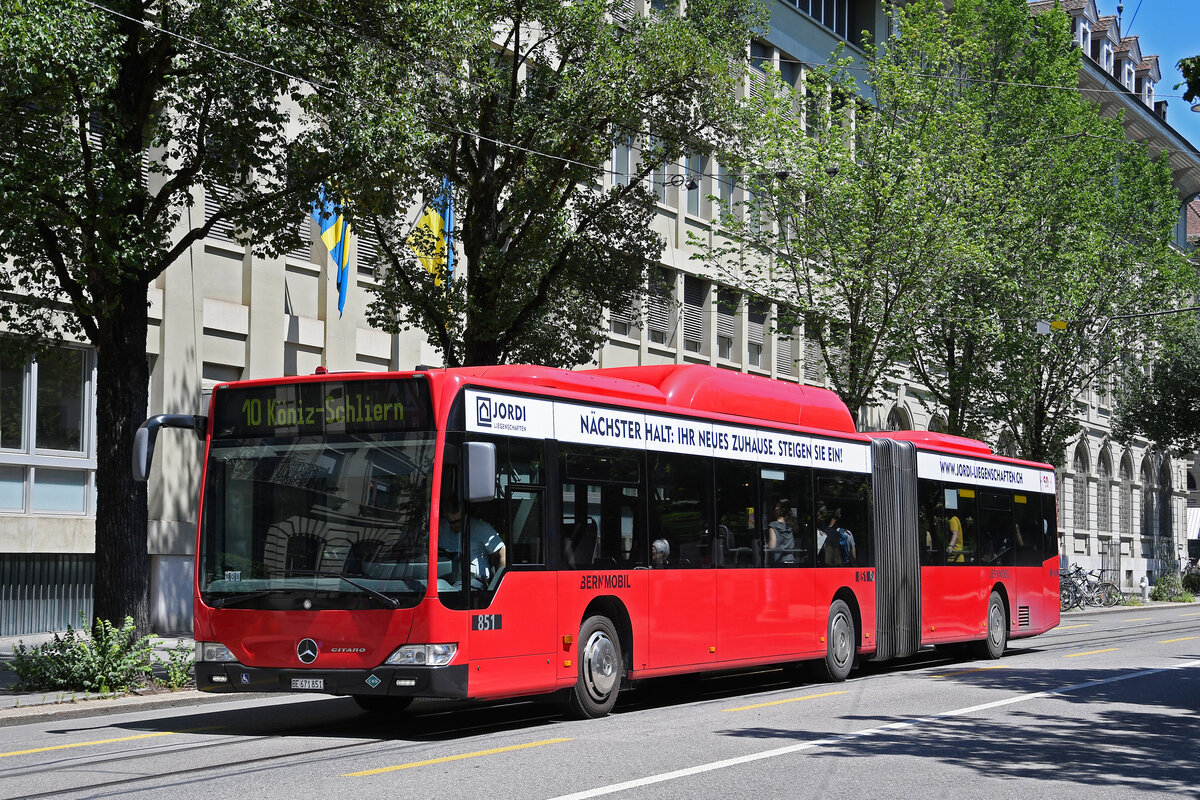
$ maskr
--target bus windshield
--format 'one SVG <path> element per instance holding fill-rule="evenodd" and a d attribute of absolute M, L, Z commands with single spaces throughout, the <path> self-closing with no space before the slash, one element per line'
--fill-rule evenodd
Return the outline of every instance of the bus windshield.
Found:
<path fill-rule="evenodd" d="M 435 447 L 423 381 L 349 381 L 291 386 L 223 390 L 213 403 L 217 421 L 208 461 L 201 527 L 199 584 L 202 600 L 213 607 L 272 609 L 344 609 L 413 607 L 424 597 L 428 574 L 430 489 Z M 361 407 L 381 407 L 387 401 L 396 411 L 367 418 Z"/>

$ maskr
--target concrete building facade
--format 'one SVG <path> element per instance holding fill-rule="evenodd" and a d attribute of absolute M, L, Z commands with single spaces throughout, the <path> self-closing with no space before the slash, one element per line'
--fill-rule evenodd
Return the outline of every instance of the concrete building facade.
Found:
<path fill-rule="evenodd" d="M 262 259 L 234 241 L 229 230 L 218 229 L 159 277 L 149 292 L 152 322 L 146 349 L 152 367 L 149 413 L 205 413 L 213 385 L 223 381 L 312 373 L 319 365 L 332 370 L 392 370 L 439 362 L 435 352 L 419 334 L 390 335 L 368 327 L 365 321 L 373 284 L 370 240 L 358 240 L 351 260 L 356 266 L 344 313 L 339 316 L 330 259 L 308 219 L 300 220 L 311 245 L 278 258 Z M 41 609 L 0 620 L 0 635 L 60 627 L 86 605 L 87 562 L 94 550 L 95 358 L 87 347 L 67 341 L 46 356 L 0 363 L 0 606 L 17 601 Z M 693 260 L 688 234 L 714 237 L 714 202 L 724 197 L 720 164 L 687 161 L 655 177 L 660 200 L 656 227 L 667 244 L 659 266 L 676 302 L 651 302 L 642 315 L 616 309 L 607 315 L 608 341 L 595 356 L 600 366 L 672 363 L 703 363 L 793 382 L 825 384 L 820 355 L 801 327 L 781 330 L 778 304 L 752 299 L 734 286 L 736 276 L 709 274 Z M 1061 552 L 1086 567 L 1111 569 L 1126 587 L 1163 568 L 1164 556 L 1181 550 L 1187 523 L 1186 492 L 1196 481 L 1191 462 L 1160 451 L 1147 442 L 1119 443 L 1110 440 L 1111 387 L 1080 395 L 1077 410 L 1086 434 L 1073 444 L 1059 479 Z M 1086 57 L 1079 84 L 1111 114 L 1123 109 L 1129 135 L 1171 150 L 1182 202 L 1200 192 L 1200 154 L 1169 127 L 1153 89 L 1160 76 L 1155 60 L 1141 56 L 1139 43 L 1120 39 L 1118 20 L 1098 16 L 1093 0 L 1066 0 Z M 151 609 L 154 627 L 161 632 L 190 631 L 193 556 L 201 457 L 199 444 L 189 437 L 168 435 L 161 438 L 150 486 Z M 824 63 L 840 41 L 859 59 L 865 55 L 851 31 L 866 29 L 886 36 L 888 21 L 878 0 L 781 0 L 773 5 L 769 38 L 749 45 L 757 60 L 769 59 L 798 85 L 806 64 Z M 867 428 L 938 428 L 942 420 L 921 401 L 922 388 L 911 381 L 897 380 L 888 385 L 883 403 L 868 414 Z M 191 227 L 215 210 L 218 198 L 199 196 L 181 224 Z M 634 155 L 618 146 L 606 181 L 618 180 Z M 49 588 L 70 564 L 82 564 L 68 592 Z M 1181 213 L 1181 244 L 1191 219 Z M 700 176 L 696 189 L 677 177 Z M 651 3 L 638 0 L 636 12 L 645 14 Z"/>

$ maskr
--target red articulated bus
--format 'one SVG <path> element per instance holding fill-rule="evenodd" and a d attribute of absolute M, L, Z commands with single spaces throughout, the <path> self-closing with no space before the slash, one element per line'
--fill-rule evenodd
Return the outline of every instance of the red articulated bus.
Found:
<path fill-rule="evenodd" d="M 1043 633 L 1059 623 L 1054 471 L 1048 466 L 994 456 L 981 442 L 927 432 L 857 433 L 847 409 L 832 392 L 699 365 L 670 365 L 575 371 L 519 366 L 317 375 L 216 386 L 208 416 L 161 415 L 139 430 L 134 467 L 145 478 L 159 427 L 191 427 L 206 440 L 194 593 L 197 684 L 202 691 L 292 691 L 350 695 L 368 711 L 398 711 L 415 697 L 494 698 L 555 693 L 576 717 L 604 716 L 628 681 L 674 674 L 811 660 L 830 680 L 845 680 L 858 660 L 904 657 L 929 644 L 970 643 L 983 657 L 1000 657 L 1009 639 Z"/>

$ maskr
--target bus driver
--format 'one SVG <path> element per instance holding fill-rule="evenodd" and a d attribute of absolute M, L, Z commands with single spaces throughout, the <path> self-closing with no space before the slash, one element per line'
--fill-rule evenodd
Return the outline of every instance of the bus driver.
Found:
<path fill-rule="evenodd" d="M 471 516 L 469 520 L 469 552 L 471 573 L 485 584 L 506 567 L 506 547 L 497 531 L 483 519 Z M 449 554 L 456 561 L 461 555 L 463 510 L 459 507 L 451 504 L 442 516 L 439 528 L 439 551 Z"/>

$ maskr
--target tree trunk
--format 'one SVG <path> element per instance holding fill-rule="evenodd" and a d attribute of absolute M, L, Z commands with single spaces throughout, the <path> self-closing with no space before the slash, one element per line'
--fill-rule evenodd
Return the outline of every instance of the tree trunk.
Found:
<path fill-rule="evenodd" d="M 132 617 L 140 634 L 150 633 L 147 484 L 133 480 L 131 465 L 133 436 L 147 413 L 149 373 L 146 354 L 147 326 L 146 286 L 140 284 L 118 288 L 113 309 L 102 319 L 98 319 L 97 454 L 96 572 L 94 594 L 94 617 L 120 623 L 126 616 Z"/>

